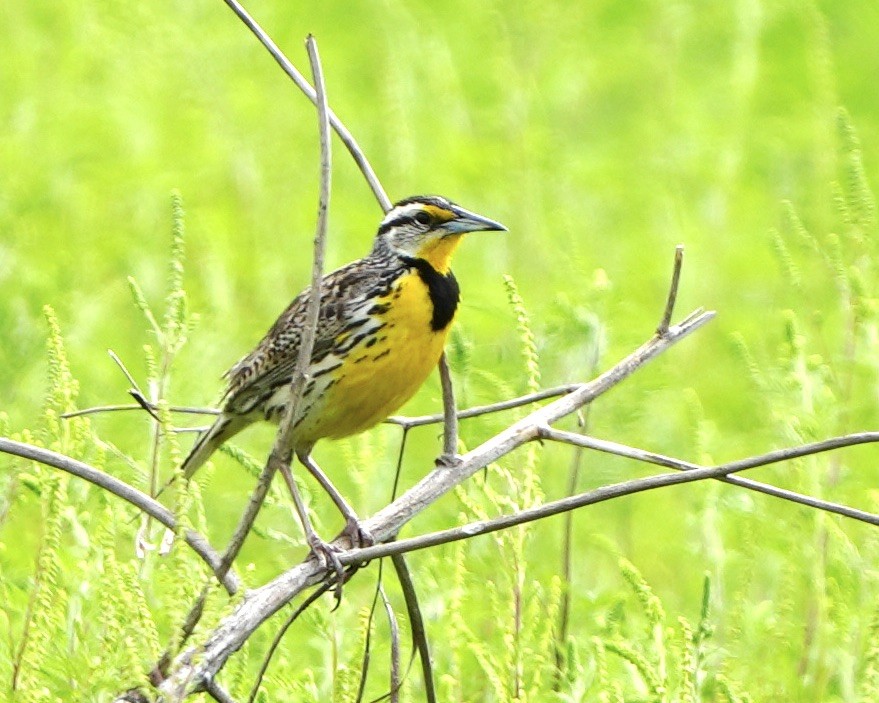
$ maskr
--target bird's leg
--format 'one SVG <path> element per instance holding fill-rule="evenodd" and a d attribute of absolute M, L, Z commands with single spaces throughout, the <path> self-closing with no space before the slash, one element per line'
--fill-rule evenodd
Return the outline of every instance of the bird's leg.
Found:
<path fill-rule="evenodd" d="M 364 528 L 357 515 L 338 490 L 316 463 L 308 452 L 303 451 L 296 454 L 300 461 L 309 471 L 320 484 L 331 498 L 346 520 L 346 525 L 343 532 L 351 541 L 354 548 L 370 546 L 375 543 L 373 536 Z"/>
<path fill-rule="evenodd" d="M 305 505 L 293 478 L 291 469 L 287 462 L 282 462 L 280 470 L 292 496 L 297 513 L 304 530 L 306 539 L 312 551 L 317 558 L 323 561 L 325 565 L 332 568 L 337 578 L 337 599 L 341 593 L 341 586 L 344 580 L 344 569 L 338 557 L 336 548 L 323 540 L 314 530 Z"/>

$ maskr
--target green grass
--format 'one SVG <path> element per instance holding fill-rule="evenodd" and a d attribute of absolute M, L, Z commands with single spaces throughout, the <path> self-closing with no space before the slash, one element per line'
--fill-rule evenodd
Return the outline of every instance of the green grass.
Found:
<path fill-rule="evenodd" d="M 877 425 L 877 231 L 873 193 L 879 171 L 879 9 L 860 2 L 450 2 L 333 2 L 300 7 L 265 1 L 248 6 L 302 70 L 308 65 L 301 41 L 312 31 L 319 41 L 331 105 L 361 142 L 392 198 L 437 191 L 507 224 L 510 233 L 471 235 L 454 265 L 465 296 L 452 355 L 460 404 L 483 403 L 528 390 L 538 368 L 543 386 L 588 377 L 596 343 L 604 369 L 651 335 L 661 314 L 676 243 L 687 246 L 679 313 L 700 305 L 719 311 L 718 319 L 594 405 L 589 422 L 595 435 L 700 462 L 722 461 Z M 314 111 L 221 2 L 146 4 L 122 0 L 77 4 L 36 0 L 5 5 L 0 13 L 0 407 L 0 427 L 66 448 L 140 486 L 150 462 L 150 425 L 139 415 L 102 416 L 65 430 L 55 416 L 71 399 L 71 381 L 48 361 L 44 305 L 55 311 L 81 406 L 126 402 L 129 384 L 104 352 L 112 348 L 146 388 L 145 344 L 162 347 L 131 300 L 127 277 L 133 276 L 162 325 L 172 225 L 171 190 L 180 191 L 185 209 L 187 306 L 199 318 L 176 356 L 167 393 L 171 402 L 198 405 L 217 401 L 221 373 L 252 346 L 306 280 L 317 201 L 317 132 Z M 559 608 L 562 520 L 416 555 L 410 559 L 428 620 L 443 700 L 735 700 L 872 701 L 877 691 L 877 531 L 724 485 L 704 483 L 666 489 L 588 508 L 576 515 L 567 667 L 556 699 L 552 695 L 551 616 Z M 45 686 L 59 698 L 109 699 L 120 679 L 150 665 L 203 572 L 187 555 L 134 561 L 131 513 L 75 480 L 0 458 L 0 698 L 7 696 L 30 595 L 41 581 L 66 596 L 32 616 L 31 692 Z M 351 700 L 371 579 L 363 573 L 336 614 L 321 607 L 295 626 L 265 684 L 270 699 Z M 408 535 L 564 492 L 571 451 L 548 446 L 509 458 L 418 518 Z M 755 478 L 876 511 L 879 451 L 865 447 L 753 472 Z M 364 514 L 386 503 L 400 433 L 387 427 L 350 440 L 320 444 L 315 457 Z M 381 213 L 341 145 L 335 141 L 329 268 L 366 252 Z M 249 584 L 258 584 L 300 558 L 299 533 L 279 492 L 238 564 Z M 206 532 L 219 544 L 231 533 L 252 479 L 224 456 L 204 488 Z M 411 433 L 402 483 L 409 486 L 427 471 L 440 446 L 435 428 Z M 629 462 L 586 454 L 581 489 L 646 473 Z M 240 694 L 271 635 L 267 628 L 224 673 L 224 682 Z M 462 441 L 472 447 L 509 420 L 500 417 L 462 423 Z M 433 378 L 405 410 L 419 414 L 440 408 L 439 382 Z M 261 459 L 272 440 L 271 428 L 242 435 L 240 445 Z M 92 431 L 138 461 L 138 470 L 90 440 Z M 335 516 L 312 490 L 325 533 L 336 529 Z M 387 678 L 375 664 L 369 693 L 383 694 Z M 115 592 L 143 604 L 137 615 L 125 615 Z M 511 305 L 503 274 L 512 274 L 522 304 Z M 518 628 L 511 604 L 518 598 L 529 618 Z M 386 629 L 378 628 L 376 662 L 386 653 Z M 703 617 L 704 574 L 711 582 L 710 609 Z M 419 701 L 420 684 L 413 673 L 405 695 Z M 645 606 L 647 591 L 661 603 L 662 617 Z M 127 643 L 101 665 L 110 642 Z"/>

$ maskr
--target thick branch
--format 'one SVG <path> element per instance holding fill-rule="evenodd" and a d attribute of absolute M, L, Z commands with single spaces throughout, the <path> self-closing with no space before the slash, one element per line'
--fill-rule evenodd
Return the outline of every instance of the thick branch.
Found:
<path fill-rule="evenodd" d="M 683 324 L 672 326 L 665 335 L 655 337 L 604 374 L 567 395 L 532 413 L 462 457 L 460 463 L 453 467 L 440 466 L 403 495 L 364 523 L 365 528 L 381 543 L 394 535 L 412 518 L 474 473 L 525 443 L 538 438 L 540 428 L 573 412 L 615 386 L 644 364 L 705 324 L 714 316 L 712 312 L 687 317 Z M 166 691 L 196 690 L 202 681 L 209 680 L 222 668 L 229 656 L 241 646 L 260 625 L 305 588 L 321 580 L 326 572 L 315 560 L 309 560 L 287 571 L 265 585 L 250 592 L 238 609 L 225 619 L 200 651 L 197 662 L 186 652 L 179 661 L 176 672 L 162 688 Z M 679 481 L 688 474 L 675 474 L 675 480 Z"/>

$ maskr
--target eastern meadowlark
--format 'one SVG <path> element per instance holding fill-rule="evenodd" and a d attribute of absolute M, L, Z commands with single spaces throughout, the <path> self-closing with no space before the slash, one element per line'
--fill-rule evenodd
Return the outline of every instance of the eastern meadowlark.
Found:
<path fill-rule="evenodd" d="M 401 200 L 386 214 L 379 227 L 370 254 L 328 274 L 322 280 L 319 319 L 304 392 L 293 425 L 294 452 L 304 466 L 322 484 L 346 519 L 346 533 L 359 542 L 370 539 L 360 531 L 356 515 L 309 455 L 318 439 L 347 437 L 378 424 L 410 399 L 438 363 L 459 302 L 459 287 L 449 263 L 465 232 L 507 229 L 502 225 L 437 196 L 416 196 Z M 187 479 L 226 441 L 258 419 L 278 423 L 290 401 L 290 385 L 305 321 L 309 289 L 304 290 L 292 301 L 253 351 L 236 363 L 226 374 L 228 384 L 219 418 L 198 440 L 181 467 Z M 309 545 L 326 553 L 327 545 L 313 532 L 306 516 L 301 515 Z"/>

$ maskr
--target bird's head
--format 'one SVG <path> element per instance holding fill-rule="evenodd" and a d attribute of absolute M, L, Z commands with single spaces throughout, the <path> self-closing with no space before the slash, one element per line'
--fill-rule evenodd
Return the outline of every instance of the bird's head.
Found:
<path fill-rule="evenodd" d="M 397 255 L 427 260 L 435 269 L 444 274 L 448 272 L 452 254 L 465 233 L 477 231 L 507 231 L 500 223 L 467 210 L 440 196 L 413 196 L 397 202 L 386 214 L 378 230 L 376 246 L 387 247 Z"/>

